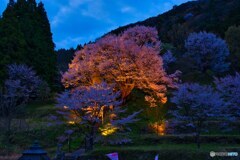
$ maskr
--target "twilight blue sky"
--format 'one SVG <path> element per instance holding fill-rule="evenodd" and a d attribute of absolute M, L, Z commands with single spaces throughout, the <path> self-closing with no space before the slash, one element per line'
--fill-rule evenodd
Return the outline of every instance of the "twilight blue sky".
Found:
<path fill-rule="evenodd" d="M 168 10 L 172 8 L 173 5 L 178 5 L 185 2 L 190 0 L 42 0 L 45 6 L 49 19 L 51 25 L 51 29 L 53 34 L 54 43 L 56 44 L 56 49 L 63 48 L 68 48 L 73 47 L 75 48 L 77 44 L 83 44 L 86 42 L 93 41 L 97 38 L 115 28 L 131 23 L 143 20 L 152 16 L 155 16 Z M 8 0 L 0 0 L 0 13 L 2 13 L 5 8 L 7 4 Z"/>

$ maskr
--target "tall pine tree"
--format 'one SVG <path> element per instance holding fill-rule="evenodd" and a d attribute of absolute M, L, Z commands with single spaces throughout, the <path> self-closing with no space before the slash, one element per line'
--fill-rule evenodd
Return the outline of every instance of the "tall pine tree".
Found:
<path fill-rule="evenodd" d="M 1 83 L 5 77 L 6 65 L 14 62 L 19 63 L 23 61 L 24 61 L 25 53 L 25 48 L 27 48 L 27 45 L 23 34 L 20 29 L 20 25 L 18 19 L 19 18 L 15 9 L 15 1 L 11 0 L 10 1 L 0 20 L 0 71 L 0 77 Z"/>
<path fill-rule="evenodd" d="M 5 71 L 5 65 L 12 63 L 24 63 L 28 65 L 33 67 L 41 77 L 45 80 L 53 87 L 56 75 L 56 56 L 54 52 L 54 44 L 52 39 L 52 35 L 46 11 L 45 11 L 43 3 L 41 1 L 38 5 L 35 0 L 18 0 L 15 3 L 14 0 L 9 0 L 9 3 L 0 20 L 0 57 L 1 55 L 0 64 L 1 67 L 0 72 L 0 79 L 4 79 Z"/>

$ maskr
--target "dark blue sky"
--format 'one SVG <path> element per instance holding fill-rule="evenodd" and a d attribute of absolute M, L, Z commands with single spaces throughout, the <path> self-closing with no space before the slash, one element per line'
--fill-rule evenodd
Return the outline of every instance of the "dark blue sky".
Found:
<path fill-rule="evenodd" d="M 185 2 L 190 0 L 42 0 L 45 6 L 50 22 L 53 35 L 54 42 L 56 45 L 56 49 L 63 48 L 76 47 L 77 44 L 84 44 L 85 42 L 92 41 L 111 30 L 124 25 L 142 20 L 152 16 L 155 16 L 168 10 L 172 8 L 173 5 L 178 5 Z M 8 0 L 0 0 L 0 14 L 4 10 L 7 4 Z"/>

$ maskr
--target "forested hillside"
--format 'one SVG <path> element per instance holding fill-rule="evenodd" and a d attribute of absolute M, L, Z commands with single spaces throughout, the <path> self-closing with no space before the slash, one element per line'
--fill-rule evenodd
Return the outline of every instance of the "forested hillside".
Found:
<path fill-rule="evenodd" d="M 185 61 L 190 62 L 188 58 L 182 56 L 186 49 L 184 45 L 186 40 L 190 33 L 204 31 L 213 33 L 226 40 L 229 46 L 232 45 L 231 42 L 235 41 L 233 37 L 230 33 L 226 33 L 228 29 L 232 26 L 236 26 L 240 24 L 240 0 L 200 0 L 198 1 L 191 1 L 174 7 L 169 11 L 160 15 L 146 19 L 146 20 L 120 27 L 106 34 L 119 34 L 128 28 L 133 27 L 137 25 L 141 25 L 153 27 L 156 27 L 159 35 L 159 38 L 163 44 L 162 45 L 162 50 L 161 54 L 165 53 L 168 50 L 172 51 L 174 56 L 178 58 L 175 62 L 170 64 L 169 68 L 167 70 L 170 72 L 175 71 L 177 68 L 183 72 L 182 79 L 188 81 L 203 81 L 208 82 L 214 74 L 210 71 L 208 71 L 208 74 L 204 74 L 200 77 L 195 74 L 191 69 L 192 64 L 190 63 L 186 64 Z M 58 62 L 60 67 L 62 71 L 66 71 L 67 65 L 73 58 L 73 50 L 66 50 L 65 54 L 58 54 Z M 237 59 L 240 59 L 236 52 L 231 50 L 231 48 L 235 47 L 230 47 L 230 56 L 228 57 L 228 61 L 231 62 L 231 66 L 230 71 L 233 73 L 240 70 Z M 64 51 L 59 49 L 58 53 L 62 53 Z M 236 34 L 238 29 L 233 32 Z M 225 38 L 225 34 L 228 36 Z M 66 54 L 67 52 L 70 54 Z"/>
<path fill-rule="evenodd" d="M 183 4 L 179 6 L 174 6 L 171 10 L 167 12 L 154 17 L 149 18 L 143 21 L 135 23 L 120 27 L 110 32 L 111 33 L 117 34 L 130 27 L 137 25 L 141 25 L 153 27 L 157 28 L 160 39 L 165 43 L 172 43 L 176 47 L 182 49 L 183 47 L 184 41 L 189 33 L 194 32 L 203 31 L 212 32 L 219 35 L 224 38 L 225 33 L 228 28 L 233 25 L 240 25 L 240 0 L 199 0 L 197 1 L 191 1 Z"/>
<path fill-rule="evenodd" d="M 146 20 L 120 27 L 106 34 L 120 34 L 125 30 L 131 27 L 138 25 L 142 25 L 156 28 L 158 32 L 159 37 L 162 43 L 162 50 L 160 54 L 162 55 L 168 50 L 172 52 L 176 62 L 172 62 L 167 69 L 168 72 L 172 72 L 178 69 L 182 71 L 182 77 L 181 77 L 183 81 L 193 82 L 210 83 L 214 75 L 223 76 L 228 72 L 217 73 L 219 74 L 214 73 L 210 68 L 206 68 L 204 72 L 197 70 L 193 63 L 192 58 L 183 54 L 186 53 L 187 49 L 185 45 L 185 42 L 191 33 L 196 32 L 204 31 L 216 34 L 220 38 L 225 39 L 230 50 L 230 54 L 227 58 L 227 63 L 231 63 L 229 68 L 228 73 L 235 73 L 236 71 L 240 72 L 240 68 L 238 62 L 240 59 L 238 48 L 240 47 L 236 44 L 239 34 L 239 27 L 237 27 L 240 23 L 240 0 L 199 0 L 197 1 L 191 1 L 174 7 L 169 11 L 160 15 L 146 19 Z"/>

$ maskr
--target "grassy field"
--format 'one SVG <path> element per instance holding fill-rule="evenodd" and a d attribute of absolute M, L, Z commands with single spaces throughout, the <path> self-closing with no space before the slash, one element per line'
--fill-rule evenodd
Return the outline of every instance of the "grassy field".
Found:
<path fill-rule="evenodd" d="M 227 144 L 223 145 L 215 144 L 202 144 L 201 148 L 199 149 L 197 148 L 195 144 L 159 144 L 161 145 L 155 144 L 157 145 L 150 145 L 124 146 L 120 147 L 112 146 L 111 147 L 107 146 L 97 146 L 93 152 L 87 154 L 82 157 L 83 160 L 87 159 L 90 160 L 96 159 L 107 160 L 107 158 L 105 154 L 114 152 L 118 152 L 120 160 L 132 160 L 130 159 L 145 160 L 154 159 L 155 155 L 159 154 L 159 159 L 174 160 L 203 160 L 212 159 L 210 156 L 210 151 L 221 152 L 231 152 L 235 151 L 239 152 L 240 150 L 240 146 L 238 145 L 231 145 Z M 226 159 L 226 157 L 220 158 L 221 157 L 216 157 L 213 159 Z M 232 159 L 236 159 L 236 157 L 232 158 Z M 231 158 L 228 157 L 227 159 L 231 159 Z"/>
<path fill-rule="evenodd" d="M 139 129 L 143 128 L 145 124 L 143 119 L 141 122 L 135 125 L 134 130 L 130 135 L 133 143 L 129 144 L 116 146 L 112 145 L 106 145 L 96 144 L 93 151 L 86 153 L 81 158 L 81 160 L 107 159 L 105 154 L 113 152 L 118 152 L 119 154 L 120 160 L 134 160 L 132 159 L 143 160 L 154 159 L 155 154 L 159 154 L 159 159 L 177 159 L 182 160 L 199 159 L 211 159 L 208 152 L 213 151 L 219 152 L 222 151 L 238 151 L 240 154 L 240 136 L 237 132 L 223 133 L 219 133 L 211 132 L 202 136 L 202 142 L 201 147 L 199 150 L 194 142 L 195 140 L 193 136 L 185 135 L 169 135 L 159 136 L 151 132 L 144 133 L 142 130 L 140 133 Z M 54 115 L 56 110 L 53 102 L 49 102 L 41 103 L 37 102 L 26 106 L 26 112 L 22 124 L 22 128 L 13 130 L 15 131 L 11 139 L 11 144 L 8 148 L 13 155 L 19 154 L 26 149 L 32 144 L 34 140 L 39 140 L 41 145 L 48 153 L 50 157 L 54 157 L 58 142 L 57 137 L 61 136 L 64 132 L 66 126 L 48 126 L 49 120 L 49 115 Z M 83 146 L 83 138 L 77 134 L 72 135 L 71 148 L 72 151 L 76 150 Z M 7 146 L 4 143 L 4 137 L 2 133 L 0 136 L 1 140 L 0 149 L 0 157 L 6 155 Z M 139 107 L 136 103 L 130 103 L 132 111 L 133 110 Z M 68 147 L 66 142 L 63 147 L 64 152 L 68 152 Z M 138 99 L 140 97 L 131 97 L 134 99 Z M 18 123 L 15 123 L 16 127 L 18 128 Z M 136 102 L 140 104 L 140 101 Z M 14 120 L 17 122 L 20 120 Z M 214 159 L 219 159 L 215 157 Z"/>

